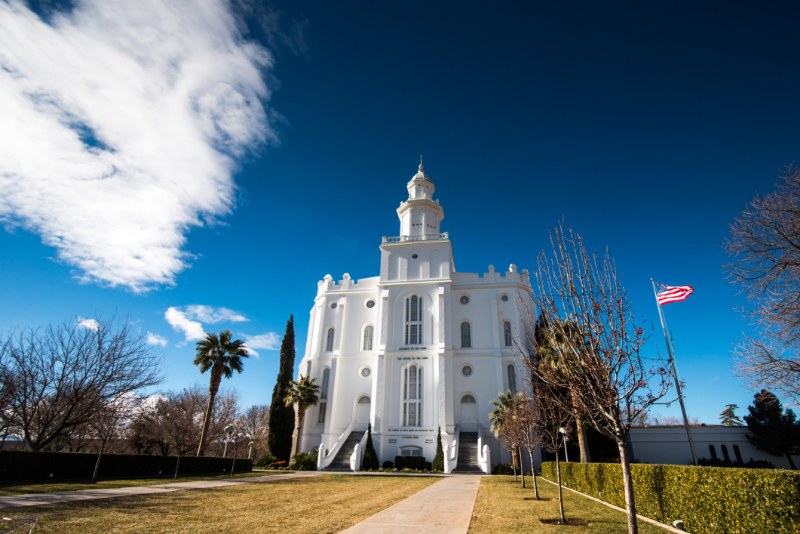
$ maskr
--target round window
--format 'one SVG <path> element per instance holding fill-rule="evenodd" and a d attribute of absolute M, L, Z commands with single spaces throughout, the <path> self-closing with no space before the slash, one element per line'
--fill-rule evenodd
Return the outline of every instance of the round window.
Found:
<path fill-rule="evenodd" d="M 366 303 L 366 307 L 369 308 L 373 308 L 375 304 L 375 301 L 373 300 L 368 300 Z"/>
<path fill-rule="evenodd" d="M 501 298 L 501 300 L 505 302 L 506 301 L 508 301 L 508 297 L 507 295 L 503 295 Z"/>
<path fill-rule="evenodd" d="M 371 373 L 371 369 L 369 367 L 365 367 L 361 369 L 360 374 L 363 378 L 365 378 L 369 377 Z"/>
<path fill-rule="evenodd" d="M 465 305 L 468 304 L 469 300 L 469 297 L 465 295 L 460 298 L 460 303 Z"/>
<path fill-rule="evenodd" d="M 471 375 L 473 372 L 473 368 L 469 365 L 464 365 L 466 366 L 462 367 L 462 374 L 465 376 L 471 376 Z"/>
<path fill-rule="evenodd" d="M 412 254 L 412 259 L 417 259 L 418 257 L 419 256 L 415 253 L 416 254 Z"/>
<path fill-rule="evenodd" d="M 330 306 L 333 310 L 334 309 L 337 307 L 337 303 L 336 302 L 332 302 Z"/>

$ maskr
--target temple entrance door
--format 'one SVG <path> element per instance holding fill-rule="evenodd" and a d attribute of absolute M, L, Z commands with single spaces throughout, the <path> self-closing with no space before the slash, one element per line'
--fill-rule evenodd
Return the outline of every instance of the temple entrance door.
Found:
<path fill-rule="evenodd" d="M 461 400 L 461 431 L 466 432 L 477 432 L 477 405 L 474 397 L 470 395 L 466 395 Z"/>
<path fill-rule="evenodd" d="M 370 418 L 370 414 L 371 402 L 369 397 L 363 396 L 358 400 L 357 407 L 357 412 L 356 431 L 366 431 Z"/>

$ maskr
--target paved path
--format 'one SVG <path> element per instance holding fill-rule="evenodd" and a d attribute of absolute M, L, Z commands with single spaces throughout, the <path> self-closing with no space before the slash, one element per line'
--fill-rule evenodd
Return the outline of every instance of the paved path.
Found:
<path fill-rule="evenodd" d="M 422 532 L 440 534 L 464 534 L 468 531 L 482 476 L 459 475 L 446 478 L 344 531 L 349 534 L 373 533 L 378 534 L 401 534 Z"/>
<path fill-rule="evenodd" d="M 168 484 L 144 486 L 134 486 L 125 488 L 109 489 L 95 489 L 20 495 L 0 497 L 0 508 L 13 508 L 100 499 L 171 492 L 192 489 L 206 489 L 240 485 L 246 484 L 272 482 L 290 479 L 318 476 L 322 472 L 308 472 L 304 473 L 233 479 L 198 481 Z"/>

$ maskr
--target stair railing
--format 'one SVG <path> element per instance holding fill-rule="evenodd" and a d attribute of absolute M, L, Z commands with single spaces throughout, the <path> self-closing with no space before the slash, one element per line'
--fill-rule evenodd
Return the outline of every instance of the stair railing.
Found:
<path fill-rule="evenodd" d="M 453 443 L 451 453 L 450 462 L 450 467 L 451 471 L 456 469 L 458 462 L 458 457 L 460 434 L 461 429 L 460 425 L 455 425 L 453 439 Z"/>
<path fill-rule="evenodd" d="M 478 428 L 478 449 L 477 451 L 479 464 L 481 469 L 485 474 L 490 475 L 491 473 L 491 451 L 488 445 L 483 442 L 483 427 L 479 423 Z"/>
<path fill-rule="evenodd" d="M 360 471 L 363 461 L 363 457 L 365 450 L 366 443 L 368 435 L 365 431 L 361 439 L 356 445 L 353 453 L 350 458 L 350 467 L 352 471 Z"/>
<path fill-rule="evenodd" d="M 349 436 L 355 426 L 355 422 L 351 422 L 350 424 L 333 445 L 329 448 L 329 452 L 326 456 L 324 453 L 325 449 L 324 439 L 320 446 L 317 464 L 317 470 L 322 470 L 329 466 Z"/>

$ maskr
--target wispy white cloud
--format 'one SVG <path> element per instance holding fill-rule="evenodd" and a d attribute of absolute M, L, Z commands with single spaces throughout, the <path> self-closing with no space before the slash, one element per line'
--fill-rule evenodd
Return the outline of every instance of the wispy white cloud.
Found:
<path fill-rule="evenodd" d="M 215 324 L 221 322 L 244 322 L 249 320 L 244 316 L 224 307 L 216 308 L 204 305 L 191 305 L 185 307 L 186 314 L 204 323 L 210 323 Z"/>
<path fill-rule="evenodd" d="M 95 331 L 98 331 L 100 326 L 98 322 L 94 319 L 88 318 L 90 319 L 85 319 L 79 316 L 78 317 L 77 327 L 83 328 Z"/>
<path fill-rule="evenodd" d="M 183 307 L 170 307 L 165 314 L 165 318 L 173 328 L 177 331 L 183 332 L 185 336 L 185 342 L 201 339 L 205 337 L 205 330 L 202 323 L 207 323 L 214 324 L 222 322 L 232 323 L 249 321 L 249 319 L 239 313 L 224 307 L 215 308 L 207 305 L 190 305 Z"/>
<path fill-rule="evenodd" d="M 269 332 L 268 333 L 252 336 L 245 334 L 239 334 L 244 338 L 246 349 L 252 356 L 259 357 L 259 353 L 254 350 L 255 348 L 271 350 L 279 350 L 281 339 L 277 333 Z"/>
<path fill-rule="evenodd" d="M 206 335 L 201 323 L 188 318 L 186 314 L 178 308 L 174 307 L 170 307 L 165 313 L 165 318 L 173 328 L 174 330 L 182 332 L 185 336 L 185 342 L 202 339 Z"/>
<path fill-rule="evenodd" d="M 41 235 L 43 243 L 56 248 L 59 259 L 77 268 L 78 278 L 142 292 L 160 284 L 174 285 L 176 274 L 187 268 L 191 256 L 185 249 L 187 231 L 229 214 L 235 202 L 234 174 L 237 157 L 278 139 L 271 120 L 279 116 L 265 106 L 272 91 L 265 82 L 274 59 L 265 48 L 243 38 L 226 0 L 137 0 L 133 2 L 82 0 L 69 13 L 55 14 L 46 24 L 19 0 L 0 1 L 0 143 L 4 155 L 0 160 L 0 220 L 9 228 L 20 226 Z"/>
<path fill-rule="evenodd" d="M 152 333 L 148 331 L 147 334 L 146 342 L 151 345 L 160 346 L 165 347 L 167 343 L 167 339 L 159 335 Z"/>

